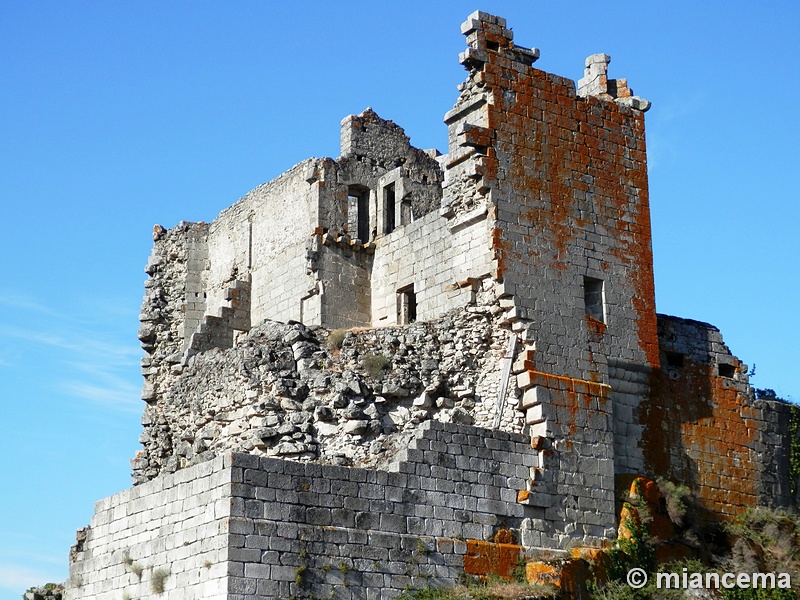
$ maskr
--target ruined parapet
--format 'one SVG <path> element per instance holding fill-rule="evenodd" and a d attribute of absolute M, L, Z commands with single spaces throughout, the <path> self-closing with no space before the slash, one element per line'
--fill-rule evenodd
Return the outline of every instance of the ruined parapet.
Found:
<path fill-rule="evenodd" d="M 781 440 L 786 438 L 787 404 L 755 399 L 748 380 L 748 369 L 726 346 L 718 329 L 706 323 L 659 314 L 659 338 L 661 345 L 661 368 L 654 373 L 653 395 L 640 405 L 635 416 L 644 428 L 638 444 L 644 456 L 646 473 L 685 483 L 696 492 L 704 505 L 715 514 L 735 516 L 753 505 L 788 506 L 791 502 L 788 478 L 787 446 Z M 636 444 L 635 438 L 628 438 L 628 444 Z"/>
<path fill-rule="evenodd" d="M 345 117 L 341 123 L 340 147 L 342 157 L 366 158 L 384 167 L 393 166 L 411 150 L 410 139 L 401 127 L 391 121 L 380 118 L 369 106 L 362 113 Z"/>
<path fill-rule="evenodd" d="M 376 236 L 386 235 L 439 208 L 441 197 L 441 183 L 443 178 L 440 166 L 432 154 L 412 146 L 404 130 L 393 122 L 380 118 L 370 107 L 361 113 L 346 117 L 341 123 L 341 156 L 336 160 L 339 183 L 345 185 L 348 198 L 348 233 L 351 238 L 357 238 L 363 243 L 372 241 Z"/>
<path fill-rule="evenodd" d="M 607 73 L 611 57 L 605 54 L 595 54 L 588 57 L 585 62 L 585 75 L 578 82 L 577 95 L 583 97 L 592 96 L 614 101 L 622 106 L 626 106 L 644 112 L 652 106 L 649 101 L 634 95 L 632 90 L 627 86 L 627 79 L 608 79 Z"/>
<path fill-rule="evenodd" d="M 167 375 L 170 365 L 180 362 L 180 356 L 186 347 L 193 332 L 199 325 L 205 312 L 206 298 L 205 289 L 208 225 L 204 223 L 182 223 L 169 231 L 158 225 L 154 229 L 154 246 L 145 270 L 149 277 L 145 284 L 145 293 L 139 318 L 141 324 L 138 336 L 146 355 L 142 362 L 142 372 L 145 378 L 142 399 L 148 401 L 155 400 L 159 379 Z"/>

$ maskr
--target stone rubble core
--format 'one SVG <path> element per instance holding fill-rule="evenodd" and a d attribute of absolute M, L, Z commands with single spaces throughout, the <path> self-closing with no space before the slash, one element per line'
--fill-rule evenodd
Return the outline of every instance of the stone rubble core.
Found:
<path fill-rule="evenodd" d="M 341 157 L 306 160 L 223 211 L 212 223 L 182 223 L 171 229 L 155 226 L 140 321 L 144 402 L 142 448 L 132 462 L 134 488 L 97 503 L 95 515 L 73 549 L 66 598 L 112 598 L 125 594 L 138 598 L 395 598 L 408 586 L 455 583 L 460 573 L 508 575 L 509 566 L 539 548 L 559 551 L 576 544 L 598 547 L 616 535 L 615 479 L 633 473 L 689 484 L 710 514 L 728 518 L 755 504 L 789 504 L 787 406 L 754 398 L 745 365 L 729 352 L 717 328 L 655 312 L 644 121 L 649 102 L 633 95 L 625 79 L 608 80 L 608 55 L 591 55 L 577 87 L 573 81 L 533 68 L 540 51 L 516 45 L 504 19 L 478 11 L 461 26 L 469 47 L 458 58 L 469 74 L 454 108 L 447 113 L 448 153 L 414 148 L 401 128 L 369 109 L 341 121 Z"/>

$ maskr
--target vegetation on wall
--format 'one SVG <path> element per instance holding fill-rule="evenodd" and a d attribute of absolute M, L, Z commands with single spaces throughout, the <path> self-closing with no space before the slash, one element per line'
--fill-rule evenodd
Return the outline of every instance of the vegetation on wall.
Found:
<path fill-rule="evenodd" d="M 619 534 L 601 561 L 594 565 L 595 580 L 589 584 L 591 600 L 667 600 L 687 597 L 682 589 L 658 589 L 656 573 L 674 573 L 681 578 L 699 574 L 720 577 L 726 573 L 775 573 L 777 583 L 780 573 L 788 573 L 795 588 L 755 589 L 749 588 L 719 589 L 704 597 L 726 600 L 797 600 L 797 590 L 800 585 L 800 514 L 792 510 L 771 509 L 762 507 L 748 510 L 729 523 L 708 518 L 702 506 L 686 486 L 662 480 L 655 481 L 658 491 L 655 495 L 651 482 L 638 477 L 621 497 L 620 523 Z M 627 581 L 628 571 L 636 567 L 647 573 L 647 584 L 639 589 L 632 588 Z M 665 527 L 663 516 L 668 516 L 669 525 Z"/>

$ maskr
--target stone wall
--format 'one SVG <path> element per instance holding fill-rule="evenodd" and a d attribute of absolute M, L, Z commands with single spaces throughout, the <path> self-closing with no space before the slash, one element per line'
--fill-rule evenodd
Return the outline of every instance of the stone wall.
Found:
<path fill-rule="evenodd" d="M 124 593 L 143 600 L 200 597 L 205 599 L 308 598 L 394 598 L 407 588 L 454 584 L 470 560 L 475 560 L 500 529 L 507 531 L 505 539 L 530 537 L 531 519 L 538 510 L 518 503 L 516 494 L 531 470 L 538 467 L 538 457 L 526 437 L 467 426 L 429 421 L 417 427 L 409 444 L 394 457 L 385 471 L 286 461 L 241 454 L 228 455 L 158 478 L 99 502 L 84 542 L 74 552 L 66 595 L 68 599 L 116 600 Z M 521 546 L 505 544 L 505 550 L 522 558 Z M 163 593 L 157 593 L 153 583 L 163 573 Z M 538 538 L 549 547 L 554 540 Z"/>
<path fill-rule="evenodd" d="M 733 516 L 754 505 L 788 506 L 791 502 L 788 478 L 788 403 L 755 399 L 747 377 L 747 366 L 730 353 L 718 329 L 705 323 L 661 315 L 658 322 L 663 366 L 654 379 L 655 397 L 639 407 L 639 420 L 643 427 L 640 446 L 648 472 L 688 484 L 699 496 L 706 508 L 717 514 Z"/>
<path fill-rule="evenodd" d="M 301 318 L 301 301 L 316 288 L 317 282 L 307 271 L 307 239 L 317 226 L 319 218 L 319 196 L 316 189 L 305 180 L 306 172 L 316 161 L 310 160 L 296 166 L 271 182 L 260 186 L 218 216 L 209 227 L 207 279 L 208 313 L 214 315 L 226 304 L 225 290 L 236 280 L 251 281 L 252 289 L 250 323 L 258 323 L 265 319 L 286 320 Z"/>
<path fill-rule="evenodd" d="M 616 375 L 623 380 L 629 371 L 651 370 L 658 363 L 644 137 L 643 105 L 621 102 L 598 83 L 579 96 L 572 81 L 532 68 L 539 51 L 516 46 L 504 19 L 477 11 L 461 26 L 469 47 L 459 58 L 469 73 L 456 106 L 446 116 L 450 150 L 444 161 L 447 183 L 442 210 L 451 220 L 485 205 L 490 229 L 491 275 L 497 281 L 506 323 L 519 333 L 525 346 L 525 367 L 517 376 L 517 386 L 526 392 L 522 404 L 531 435 L 550 453 L 541 473 L 527 485 L 525 502 L 545 507 L 553 521 L 556 514 L 596 540 L 608 536 L 614 525 L 614 491 L 615 459 L 612 391 L 617 382 L 610 377 L 608 361 L 614 361 Z M 639 391 L 645 398 L 649 387 Z"/>
<path fill-rule="evenodd" d="M 573 81 L 531 67 L 538 54 L 515 45 L 503 19 L 476 12 L 462 27 L 469 46 L 461 61 L 471 71 L 458 105 L 448 116 L 452 162 L 458 157 L 452 148 L 472 148 L 471 158 L 482 177 L 480 185 L 488 188 L 492 214 L 492 246 L 495 262 L 495 276 L 514 301 L 519 317 L 535 322 L 536 364 L 541 371 L 592 381 L 607 381 L 606 357 L 652 366 L 658 364 L 643 112 L 615 102 L 609 95 L 577 97 Z M 596 285 L 597 312 L 587 306 L 592 284 Z M 471 116 L 476 112 L 485 112 L 483 119 Z"/>
<path fill-rule="evenodd" d="M 476 11 L 462 27 L 469 46 L 459 59 L 469 73 L 455 106 L 446 115 L 448 154 L 414 148 L 401 128 L 368 110 L 342 121 L 342 157 L 306 160 L 223 211 L 214 222 L 155 229 L 139 335 L 146 352 L 142 449 L 132 461 L 135 485 L 161 503 L 161 490 L 185 500 L 197 463 L 213 464 L 232 512 L 217 518 L 227 547 L 225 581 L 200 580 L 237 598 L 304 593 L 349 593 L 344 581 L 376 598 L 391 597 L 406 583 L 451 582 L 498 527 L 513 529 L 521 546 L 559 549 L 577 543 L 598 546 L 616 536 L 615 476 L 641 473 L 689 484 L 712 515 L 730 517 L 757 503 L 789 503 L 786 406 L 753 398 L 745 366 L 728 351 L 715 327 L 655 314 L 643 113 L 650 103 L 633 95 L 624 79 L 608 80 L 608 55 L 590 56 L 580 84 L 533 68 L 539 50 L 517 46 L 503 18 Z M 86 559 L 114 552 L 105 572 L 119 586 L 136 584 L 119 567 L 119 548 L 103 534 L 104 519 L 120 520 L 121 529 L 141 527 L 128 513 L 133 495 L 111 513 L 101 509 Z M 169 526 L 177 531 L 184 527 L 173 514 L 155 516 Z M 179 560 L 160 548 L 149 553 L 156 561 Z M 92 575 L 98 594 L 108 588 Z"/>
<path fill-rule="evenodd" d="M 139 318 L 141 325 L 137 335 L 146 354 L 141 363 L 144 380 L 141 399 L 149 402 L 154 400 L 170 382 L 172 365 L 179 363 L 193 331 L 201 324 L 206 307 L 205 284 L 202 277 L 207 251 L 208 226 L 203 223 L 182 223 L 169 231 L 157 225 L 153 231 L 154 246 L 145 269 L 149 277 L 145 284 L 145 292 Z"/>
<path fill-rule="evenodd" d="M 142 600 L 160 598 L 165 600 L 191 597 L 213 600 L 228 600 L 228 568 L 226 564 L 230 536 L 228 525 L 231 514 L 231 489 L 230 460 L 221 457 L 168 476 L 162 477 L 97 502 L 89 528 L 79 536 L 79 542 L 71 552 L 70 573 L 65 592 L 65 599 L 119 600 L 126 592 L 128 597 Z M 163 580 L 165 594 L 158 594 L 159 580 Z"/>
<path fill-rule="evenodd" d="M 412 287 L 416 298 L 416 317 L 421 320 L 431 320 L 452 309 L 465 307 L 473 301 L 475 291 L 480 288 L 481 279 L 489 276 L 492 268 L 489 250 L 490 241 L 485 209 L 456 222 L 448 221 L 437 212 L 431 213 L 380 239 L 376 243 L 372 282 L 372 313 L 374 326 L 394 325 L 399 323 L 397 306 L 399 291 Z"/>

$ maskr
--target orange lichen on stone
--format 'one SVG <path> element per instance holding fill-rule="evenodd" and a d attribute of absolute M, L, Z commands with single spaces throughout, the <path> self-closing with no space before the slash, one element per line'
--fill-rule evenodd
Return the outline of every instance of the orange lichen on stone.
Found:
<path fill-rule="evenodd" d="M 513 544 L 516 542 L 514 533 L 511 529 L 501 528 L 495 533 L 493 541 L 497 544 Z"/>
<path fill-rule="evenodd" d="M 558 563 L 538 561 L 531 561 L 526 564 L 526 578 L 528 582 L 533 584 L 552 585 L 559 586 L 561 581 L 562 565 Z"/>
<path fill-rule="evenodd" d="M 634 506 L 627 502 L 625 502 L 620 512 L 619 519 L 618 534 L 618 538 L 623 539 L 630 539 L 634 537 L 635 530 L 641 528 L 642 524 L 641 518 L 638 510 Z"/>
<path fill-rule="evenodd" d="M 732 517 L 757 504 L 758 473 L 747 466 L 758 462 L 753 449 L 757 432 L 743 416 L 745 398 L 742 392 L 729 384 L 729 380 L 714 373 L 714 364 L 696 364 L 687 358 L 681 369 L 680 379 L 673 380 L 662 370 L 653 377 L 652 398 L 659 398 L 648 402 L 640 408 L 640 421 L 645 426 L 641 445 L 646 463 L 651 472 L 663 474 L 666 478 L 681 482 L 694 482 L 693 488 L 700 500 L 708 509 L 722 516 Z M 675 447 L 680 447 L 682 459 L 676 460 Z"/>
<path fill-rule="evenodd" d="M 534 561 L 526 563 L 526 579 L 530 584 L 551 585 L 556 587 L 568 598 L 579 599 L 587 597 L 587 581 L 593 576 L 588 563 L 585 559 L 568 559 L 570 560 L 544 561 Z"/>
<path fill-rule="evenodd" d="M 515 544 L 495 543 L 478 540 L 467 540 L 467 551 L 464 557 L 464 573 L 484 578 L 490 575 L 496 575 L 508 580 L 513 579 L 513 571 L 519 562 L 521 555 L 522 547 Z"/>
<path fill-rule="evenodd" d="M 665 503 L 657 484 L 649 478 L 638 476 L 631 481 L 629 489 L 629 496 L 643 503 L 650 518 L 646 524 L 646 528 L 651 537 L 662 540 L 668 539 L 674 535 L 675 531 L 674 525 L 670 519 L 665 507 Z"/>

